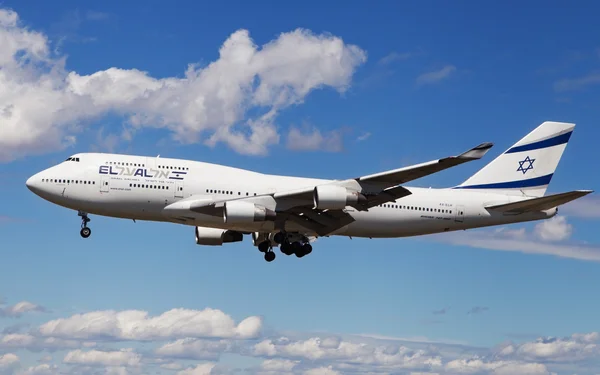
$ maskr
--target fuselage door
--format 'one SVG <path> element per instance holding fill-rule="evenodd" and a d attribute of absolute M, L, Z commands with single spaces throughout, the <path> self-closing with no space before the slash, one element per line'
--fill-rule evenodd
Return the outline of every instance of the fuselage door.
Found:
<path fill-rule="evenodd" d="M 100 183 L 101 183 L 100 190 L 101 192 L 105 192 L 105 193 L 109 192 L 109 183 L 110 179 L 107 177 L 102 177 Z"/>
<path fill-rule="evenodd" d="M 456 205 L 458 206 L 455 206 L 455 221 L 461 223 L 464 221 L 464 214 L 465 210 L 464 206 L 460 205 Z"/>
<path fill-rule="evenodd" d="M 184 194 L 184 187 L 183 182 L 177 181 L 179 182 L 175 182 L 175 195 L 173 195 L 177 198 L 183 198 Z"/>

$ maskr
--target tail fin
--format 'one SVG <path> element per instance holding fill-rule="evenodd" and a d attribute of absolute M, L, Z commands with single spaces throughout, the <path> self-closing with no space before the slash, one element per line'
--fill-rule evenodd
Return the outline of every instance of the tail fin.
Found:
<path fill-rule="evenodd" d="M 460 185 L 454 188 L 461 189 L 472 189 L 499 192 L 509 195 L 536 197 L 543 197 L 546 191 L 573 131 L 575 124 L 548 121 L 543 123 L 502 154 Z"/>

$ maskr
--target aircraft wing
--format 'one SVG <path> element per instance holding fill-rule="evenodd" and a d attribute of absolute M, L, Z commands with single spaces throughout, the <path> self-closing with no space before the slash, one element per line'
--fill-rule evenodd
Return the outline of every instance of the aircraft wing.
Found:
<path fill-rule="evenodd" d="M 174 203 L 166 207 L 167 211 L 178 212 L 179 217 L 185 218 L 185 211 L 223 217 L 224 209 L 228 202 L 243 201 L 276 208 L 277 216 L 275 224 L 276 228 L 283 228 L 287 220 L 293 221 L 322 236 L 329 234 L 355 220 L 348 212 L 347 206 L 362 211 L 412 194 L 409 190 L 399 185 L 406 182 L 438 172 L 463 163 L 479 159 L 485 155 L 493 145 L 492 143 L 483 143 L 457 156 L 453 156 L 411 166 L 352 179 L 337 181 L 330 181 L 317 186 L 308 186 L 297 189 L 256 196 L 217 200 L 213 200 L 208 197 L 190 197 Z M 347 188 L 360 198 L 355 203 L 333 209 L 322 209 L 315 207 L 315 191 L 317 187 Z"/>
<path fill-rule="evenodd" d="M 457 156 L 452 156 L 419 164 L 369 175 L 357 178 L 356 181 L 383 185 L 386 186 L 393 186 L 402 184 L 467 162 L 480 159 L 493 147 L 493 143 L 483 143 Z"/>

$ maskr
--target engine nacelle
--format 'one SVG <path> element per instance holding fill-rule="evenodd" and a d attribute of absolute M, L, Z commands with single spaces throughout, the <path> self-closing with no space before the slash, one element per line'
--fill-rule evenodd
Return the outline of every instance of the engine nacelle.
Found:
<path fill-rule="evenodd" d="M 351 191 L 344 187 L 335 185 L 320 185 L 315 187 L 313 195 L 314 207 L 320 209 L 343 209 L 347 206 L 366 201 L 366 197 L 360 193 L 355 191 Z"/>
<path fill-rule="evenodd" d="M 269 209 L 263 206 L 251 202 L 241 201 L 231 201 L 225 202 L 225 206 L 223 210 L 223 214 L 224 222 L 230 224 L 239 224 L 270 221 L 275 221 L 276 215 L 275 211 Z"/>
<path fill-rule="evenodd" d="M 196 244 L 201 245 L 215 246 L 219 246 L 225 243 L 235 242 L 239 242 L 243 240 L 243 234 L 239 232 L 214 228 L 200 227 L 196 227 L 195 232 Z"/>

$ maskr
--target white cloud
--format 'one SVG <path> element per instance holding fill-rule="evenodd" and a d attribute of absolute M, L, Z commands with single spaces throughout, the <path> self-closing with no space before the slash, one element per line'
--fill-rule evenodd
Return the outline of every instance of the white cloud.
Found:
<path fill-rule="evenodd" d="M 57 366 L 55 365 L 43 364 L 41 365 L 29 367 L 16 373 L 16 375 L 55 375 L 59 374 L 59 371 Z"/>
<path fill-rule="evenodd" d="M 84 76 L 65 69 L 65 57 L 52 55 L 48 39 L 44 34 L 21 27 L 17 13 L 0 9 L 0 40 L 4 41 L 0 55 L 0 113 L 3 125 L 0 129 L 0 161 L 8 161 L 29 154 L 56 150 L 75 144 L 77 133 L 94 121 L 109 113 L 122 115 L 128 127 L 124 135 L 144 127 L 167 128 L 181 143 L 202 141 L 210 146 L 223 142 L 239 153 L 260 155 L 267 153 L 268 146 L 280 142 L 275 122 L 279 112 L 289 106 L 300 103 L 313 90 L 328 86 L 340 92 L 347 91 L 356 68 L 366 61 L 366 53 L 357 46 L 347 44 L 337 36 L 312 34 L 309 30 L 299 29 L 285 33 L 261 47 L 254 44 L 247 30 L 239 30 L 230 35 L 219 50 L 219 58 L 206 66 L 189 65 L 183 77 L 155 78 L 140 70 L 113 67 Z M 258 115 L 249 117 L 249 110 Z"/>
<path fill-rule="evenodd" d="M 341 375 L 340 371 L 333 370 L 332 367 L 320 367 L 318 368 L 310 369 L 304 372 L 304 375 Z"/>
<path fill-rule="evenodd" d="M 0 355 L 0 374 L 8 373 L 12 371 L 20 364 L 20 360 L 18 356 L 14 354 L 10 353 Z"/>
<path fill-rule="evenodd" d="M 192 368 L 190 368 L 177 372 L 177 375 L 210 375 L 215 367 L 215 363 L 204 363 L 196 366 Z"/>
<path fill-rule="evenodd" d="M 472 358 L 470 359 L 459 359 L 451 361 L 445 366 L 445 370 L 453 374 L 483 374 L 481 373 L 496 375 L 549 375 L 549 372 L 544 364 L 534 363 L 525 363 L 510 361 L 486 361 L 479 358 Z"/>
<path fill-rule="evenodd" d="M 10 349 L 11 345 L 19 350 L 40 351 L 58 347 L 57 339 L 75 345 L 64 356 L 59 367 L 50 363 L 22 369 L 21 374 L 113 374 L 118 375 L 156 373 L 164 374 L 170 371 L 179 375 L 216 374 L 243 372 L 258 375 L 348 374 L 493 375 L 549 375 L 555 372 L 587 375 L 600 365 L 600 334 L 596 332 L 584 332 L 561 338 L 543 338 L 522 342 L 505 342 L 492 348 L 473 347 L 465 344 L 430 340 L 425 338 L 410 339 L 371 335 L 325 334 L 288 333 L 285 337 L 274 332 L 268 337 L 258 332 L 251 338 L 245 335 L 238 335 L 241 324 L 236 324 L 223 312 L 211 309 L 199 310 L 174 309 L 163 314 L 151 317 L 138 311 L 108 312 L 103 311 L 55 320 L 42 325 L 49 329 L 46 334 L 67 335 L 71 340 L 55 337 L 37 337 L 36 333 L 4 335 L 0 350 Z M 21 365 L 12 356 L 0 356 L 0 367 L 7 362 L 12 364 L 11 371 Z M 235 369 L 226 367 L 228 358 L 245 358 L 238 363 L 247 363 L 249 367 L 243 368 L 236 364 Z M 85 349 L 90 338 L 103 338 L 102 347 L 95 349 Z M 144 341 L 119 348 L 121 341 Z M 194 338 L 198 334 L 214 336 L 210 339 Z M 43 362 L 53 360 L 40 356 L 33 361 Z M 174 341 L 166 343 L 161 341 L 175 336 Z M 260 359 L 263 363 L 251 365 Z"/>
<path fill-rule="evenodd" d="M 456 67 L 452 65 L 448 65 L 438 70 L 425 73 L 417 77 L 416 81 L 418 85 L 430 84 L 438 82 L 449 77 L 452 73 L 456 71 Z"/>
<path fill-rule="evenodd" d="M 7 334 L 0 336 L 0 349 L 19 349 L 24 348 L 33 351 L 40 351 L 44 350 L 51 351 L 66 349 L 78 348 L 82 346 L 88 347 L 92 347 L 96 345 L 94 342 L 83 342 L 75 340 L 68 340 L 52 337 L 38 337 L 28 333 L 23 334 L 21 333 L 13 333 L 11 334 Z"/>
<path fill-rule="evenodd" d="M 27 301 L 23 301 L 11 306 L 4 308 L 0 308 L 0 316 L 17 317 L 21 317 L 23 314 L 31 312 L 45 312 L 46 310 L 41 306 L 32 303 Z"/>
<path fill-rule="evenodd" d="M 401 53 L 396 52 L 392 52 L 382 58 L 378 61 L 378 64 L 382 65 L 386 65 L 390 64 L 394 62 L 407 60 L 408 59 L 414 56 L 414 53 L 409 52 Z"/>
<path fill-rule="evenodd" d="M 334 130 L 324 134 L 320 130 L 315 127 L 310 127 L 306 126 L 302 129 L 292 126 L 289 131 L 287 139 L 287 147 L 292 150 L 299 151 L 297 150 L 308 151 L 306 150 L 315 151 L 338 152 L 343 150 L 343 142 L 341 130 Z"/>
<path fill-rule="evenodd" d="M 600 356 L 600 348 L 598 345 L 599 336 L 597 332 L 585 334 L 575 334 L 570 337 L 564 338 L 540 338 L 533 342 L 527 342 L 520 344 L 508 344 L 499 350 L 499 356 L 508 356 L 530 361 L 548 361 L 555 362 L 581 360 Z"/>
<path fill-rule="evenodd" d="M 148 340 L 193 337 L 232 338 L 248 339 L 258 336 L 262 327 L 262 319 L 257 316 L 248 317 L 236 325 L 233 319 L 221 310 L 207 308 L 203 310 L 173 309 L 158 316 L 150 317 L 146 311 L 132 310 L 119 312 L 113 311 L 99 311 L 82 314 L 74 315 L 69 318 L 53 320 L 40 326 L 39 331 L 42 335 L 71 339 L 99 339 L 103 338 L 117 340 Z"/>
<path fill-rule="evenodd" d="M 571 91 L 579 90 L 584 88 L 588 86 L 600 84 L 600 73 L 594 72 L 585 76 L 577 78 L 573 78 L 563 79 L 558 81 L 554 83 L 554 90 L 558 92 Z"/>
<path fill-rule="evenodd" d="M 542 240 L 547 241 L 560 241 L 568 239 L 572 233 L 572 225 L 567 222 L 565 216 L 556 216 L 550 219 L 546 220 L 539 223 L 535 226 L 535 235 Z"/>
<path fill-rule="evenodd" d="M 359 136 L 358 136 L 356 140 L 360 142 L 367 140 L 371 135 L 371 133 L 370 132 L 366 132 Z"/>
<path fill-rule="evenodd" d="M 274 357 L 314 361 L 331 361 L 345 363 L 354 366 L 370 366 L 394 369 L 410 369 L 429 370 L 441 367 L 442 358 L 425 350 L 414 350 L 402 345 L 383 345 L 375 346 L 360 342 L 340 340 L 329 337 L 314 337 L 304 340 L 294 341 L 283 337 L 278 339 L 267 339 L 255 345 L 252 353 L 257 356 Z"/>
<path fill-rule="evenodd" d="M 291 371 L 297 366 L 299 362 L 285 359 L 268 359 L 263 361 L 260 367 L 261 372 L 272 372 L 278 374 L 286 373 Z"/>
<path fill-rule="evenodd" d="M 588 196 L 572 201 L 560 207 L 561 212 L 566 213 L 572 216 L 583 218 L 600 218 L 600 199 L 595 196 Z"/>
<path fill-rule="evenodd" d="M 63 362 L 68 364 L 72 364 L 96 366 L 118 366 L 116 367 L 124 366 L 139 366 L 141 361 L 141 355 L 133 351 L 133 349 L 123 349 L 119 351 L 105 351 L 93 350 L 89 351 L 75 350 L 68 353 L 65 355 Z"/>
<path fill-rule="evenodd" d="M 170 343 L 165 344 L 156 350 L 156 354 L 162 357 L 194 359 L 218 359 L 219 355 L 224 352 L 230 350 L 232 346 L 231 342 L 224 340 L 215 341 L 213 340 L 201 340 L 186 338 Z"/>
<path fill-rule="evenodd" d="M 523 228 L 517 229 L 510 229 L 502 227 L 491 230 L 474 230 L 463 232 L 454 232 L 431 235 L 426 237 L 439 242 L 490 250 L 513 251 L 534 254 L 543 254 L 589 261 L 600 261 L 600 245 L 594 245 L 577 243 L 571 240 L 558 243 L 553 243 L 549 241 L 563 240 L 569 237 L 572 230 L 571 225 L 556 215 L 555 219 L 548 224 L 540 223 L 531 234 Z M 542 236 L 547 241 L 539 241 Z"/>

